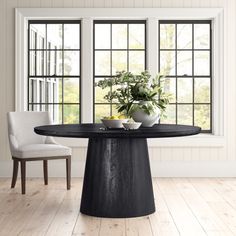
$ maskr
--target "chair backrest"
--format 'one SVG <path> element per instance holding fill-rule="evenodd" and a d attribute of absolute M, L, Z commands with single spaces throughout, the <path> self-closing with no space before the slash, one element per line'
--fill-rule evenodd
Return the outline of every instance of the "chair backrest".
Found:
<path fill-rule="evenodd" d="M 30 144 L 41 144 L 45 143 L 46 137 L 44 136 L 39 135 L 34 132 L 34 127 L 38 126 L 51 124 L 50 118 L 48 112 L 10 112 L 7 114 L 8 122 L 8 129 L 10 145 L 10 146 L 12 150 L 13 143 L 14 141 L 14 146 L 20 146 Z"/>

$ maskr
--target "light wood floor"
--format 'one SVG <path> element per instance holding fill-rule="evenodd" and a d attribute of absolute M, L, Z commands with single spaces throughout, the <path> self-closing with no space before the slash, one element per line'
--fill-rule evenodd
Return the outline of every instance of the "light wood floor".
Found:
<path fill-rule="evenodd" d="M 110 236 L 124 235 L 129 236 L 148 236 L 152 235 L 157 236 L 179 235 L 194 236 L 208 235 L 213 236 L 219 235 L 223 236 L 236 235 L 236 179 L 232 178 L 223 179 L 197 178 L 161 178 L 153 179 L 153 185 L 157 210 L 155 214 L 145 217 L 122 219 L 113 219 L 89 217 L 79 213 L 80 202 L 82 183 L 82 179 L 76 178 L 72 178 L 72 188 L 69 192 L 65 190 L 65 179 L 50 179 L 48 186 L 43 186 L 43 179 L 27 179 L 27 193 L 24 197 L 20 193 L 20 182 L 18 182 L 15 190 L 10 189 L 10 179 L 0 179 L 0 236 L 11 236 L 20 235 L 25 236 L 46 235 L 65 236 L 69 235 Z"/>

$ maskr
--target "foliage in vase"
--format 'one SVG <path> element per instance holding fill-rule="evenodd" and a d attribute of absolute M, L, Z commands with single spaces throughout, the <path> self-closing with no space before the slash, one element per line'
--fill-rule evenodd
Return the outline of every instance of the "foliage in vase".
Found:
<path fill-rule="evenodd" d="M 162 83 L 164 76 L 159 74 L 154 78 L 151 78 L 150 72 L 146 71 L 142 72 L 138 75 L 135 75 L 130 72 L 121 71 L 123 72 L 117 72 L 116 76 L 112 78 L 108 78 L 100 81 L 95 85 L 103 89 L 110 88 L 110 91 L 103 97 L 109 102 L 118 103 L 117 108 L 119 113 L 123 113 L 128 116 L 131 116 L 133 112 L 138 109 L 142 110 L 149 115 L 153 113 L 157 107 L 161 110 L 162 114 L 164 112 L 169 101 L 170 94 L 165 93 L 163 90 Z M 145 101 L 145 103 L 140 103 L 140 101 Z M 114 86 L 117 90 L 113 90 Z"/>

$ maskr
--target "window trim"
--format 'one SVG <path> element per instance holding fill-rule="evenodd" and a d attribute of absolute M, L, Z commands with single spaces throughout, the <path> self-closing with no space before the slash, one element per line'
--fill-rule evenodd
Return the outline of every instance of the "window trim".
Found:
<path fill-rule="evenodd" d="M 147 67 L 151 74 L 155 75 L 158 71 L 157 67 L 158 63 L 157 53 L 148 53 L 149 52 L 158 52 L 158 41 L 157 32 L 158 20 L 162 20 L 166 19 L 175 20 L 181 19 L 186 20 L 191 19 L 208 20 L 212 20 L 213 33 L 212 37 L 213 41 L 213 78 L 214 82 L 213 87 L 213 99 L 214 103 L 213 108 L 213 134 L 202 134 L 192 137 L 187 137 L 179 139 L 175 139 L 173 146 L 207 146 L 224 146 L 226 137 L 225 124 L 225 120 L 224 106 L 226 101 L 225 96 L 225 79 L 227 72 L 224 68 L 224 16 L 222 8 L 53 8 L 16 8 L 15 11 L 15 96 L 15 110 L 20 111 L 27 110 L 27 84 L 25 80 L 27 79 L 27 56 L 26 52 L 27 44 L 27 21 L 31 19 L 81 19 L 82 54 L 81 77 L 81 122 L 93 122 L 93 117 L 92 113 L 93 107 L 93 51 L 92 33 L 93 29 L 93 20 L 118 19 L 132 19 L 147 20 L 147 63 Z M 161 139 L 157 140 L 153 139 L 148 142 L 155 146 L 170 146 L 165 140 Z M 73 141 L 68 142 L 73 146 Z"/>

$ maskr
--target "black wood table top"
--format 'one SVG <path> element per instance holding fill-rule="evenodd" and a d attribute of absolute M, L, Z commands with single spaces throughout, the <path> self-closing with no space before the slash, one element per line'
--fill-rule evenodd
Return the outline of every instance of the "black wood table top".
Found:
<path fill-rule="evenodd" d="M 136 130 L 113 129 L 105 130 L 103 124 L 83 123 L 85 124 L 73 124 L 57 125 L 53 125 L 39 126 L 34 128 L 34 131 L 38 134 L 48 136 L 64 137 L 81 138 L 96 138 L 100 137 L 105 138 L 155 138 L 174 137 L 194 135 L 200 133 L 201 128 L 196 126 L 178 125 L 166 124 L 157 124 L 152 127 L 142 127 Z"/>

